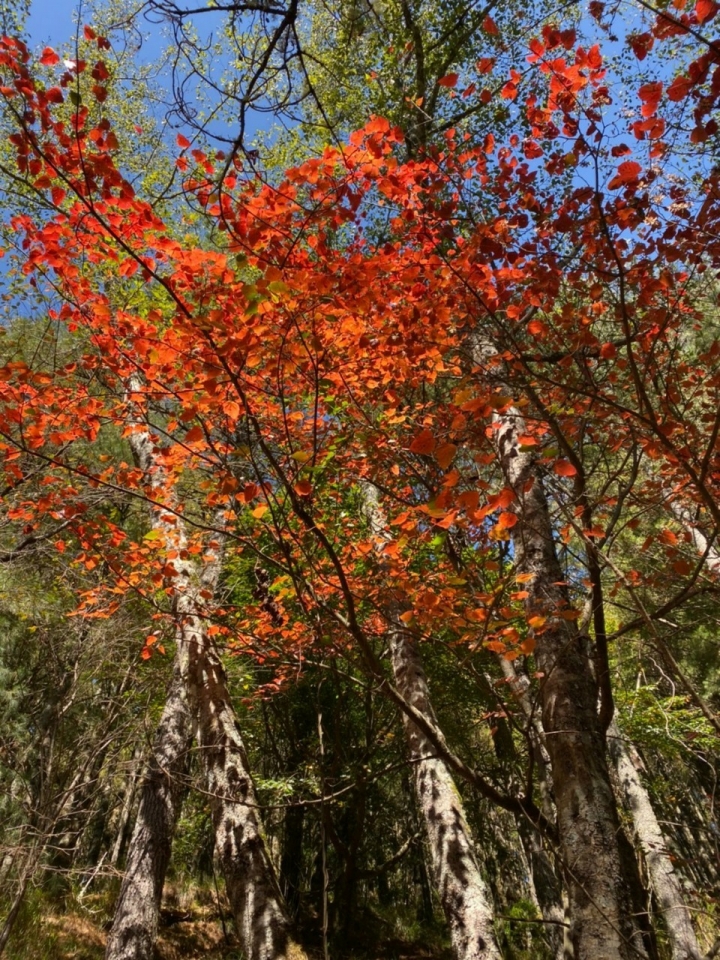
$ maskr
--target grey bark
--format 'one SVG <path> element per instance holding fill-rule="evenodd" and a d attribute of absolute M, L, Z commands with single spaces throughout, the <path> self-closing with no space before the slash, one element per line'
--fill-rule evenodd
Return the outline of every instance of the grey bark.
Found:
<path fill-rule="evenodd" d="M 458 790 L 444 761 L 434 756 L 434 748 L 415 724 L 404 714 L 403 719 L 410 757 L 413 765 L 415 790 L 427 833 L 435 885 L 449 928 L 454 951 L 459 960 L 501 960 L 493 925 L 493 908 L 488 890 L 481 874 Z M 390 610 L 389 646 L 395 684 L 402 697 L 433 724 L 437 726 L 426 677 L 415 640 L 399 619 L 399 609 Z M 362 485 L 364 508 L 376 538 L 387 539 L 387 530 L 378 500 L 377 489 L 365 481 Z"/>
<path fill-rule="evenodd" d="M 290 924 L 264 839 L 257 800 L 245 749 L 228 691 L 223 668 L 217 652 L 192 617 L 188 624 L 188 689 L 197 717 L 197 736 L 215 831 L 216 850 L 225 877 L 227 893 L 246 956 L 250 960 L 300 960 L 306 954 L 292 939 Z"/>
<path fill-rule="evenodd" d="M 0 932 L 0 956 L 3 955 L 15 923 L 17 919 L 28 887 L 38 863 L 42 851 L 42 847 L 32 849 L 24 865 L 23 870 L 19 878 L 16 893 Z"/>
<path fill-rule="evenodd" d="M 106 949 L 106 960 L 152 960 L 164 882 L 170 859 L 173 838 L 181 807 L 193 730 L 179 650 L 164 709 L 155 735 L 151 758 L 143 781 L 137 817 L 129 846 L 124 876 Z"/>
<path fill-rule="evenodd" d="M 573 955 L 566 918 L 566 905 L 563 901 L 563 891 L 562 880 L 556 871 L 542 834 L 526 820 L 517 817 L 518 830 L 528 862 L 536 899 L 546 925 L 545 935 L 555 960 L 571 960 Z M 550 770 L 550 761 L 540 720 L 529 694 L 530 681 L 525 675 L 517 671 L 513 662 L 499 656 L 500 667 L 509 683 L 510 691 L 520 705 L 527 724 L 528 747 L 533 753 L 541 801 L 541 809 L 549 822 L 553 822 L 555 817 Z"/>
<path fill-rule="evenodd" d="M 109 861 L 111 867 L 116 868 L 120 860 L 122 853 L 135 799 L 137 794 L 137 785 L 136 781 L 137 773 L 142 761 L 142 748 L 138 745 L 135 749 L 128 774 L 126 787 L 118 822 L 115 839 Z"/>
<path fill-rule="evenodd" d="M 608 730 L 608 750 L 616 769 L 625 804 L 632 816 L 634 831 L 645 858 L 651 886 L 666 925 L 673 960 L 701 960 L 701 953 L 684 899 L 681 886 L 670 859 L 666 842 L 639 772 L 642 767 L 642 762 L 633 745 L 625 740 L 614 719 Z"/>
<path fill-rule="evenodd" d="M 248 761 L 218 652 L 206 629 L 205 605 L 216 589 L 222 560 L 222 536 L 207 544 L 201 566 L 188 558 L 186 526 L 180 513 L 154 504 L 153 523 L 173 552 L 176 630 L 178 687 L 190 718 L 194 721 L 207 794 L 210 802 L 215 832 L 215 843 L 236 925 L 248 960 L 302 960 L 306 955 L 290 936 L 290 923 L 285 911 L 273 867 L 266 848 Z M 128 384 L 131 432 L 130 441 L 135 459 L 148 478 L 154 501 L 163 499 L 166 480 L 156 442 L 144 417 L 138 413 L 135 396 L 143 389 L 138 377 L 132 377 Z M 145 889 L 148 877 L 160 873 L 164 838 L 159 836 L 148 848 L 153 855 L 145 862 Z M 108 954 L 106 960 L 145 960 L 145 954 Z M 162 888 L 152 887 L 153 896 L 151 910 L 156 920 Z M 143 909 L 134 896 L 127 923 Z M 154 819 L 148 822 L 150 829 L 164 829 L 165 823 Z"/>
<path fill-rule="evenodd" d="M 534 456 L 522 450 L 519 438 L 527 429 L 519 409 L 512 407 L 496 417 L 496 448 L 506 482 L 516 495 L 514 509 L 519 520 L 511 530 L 517 570 L 533 576 L 527 584 L 527 612 L 547 618 L 543 629 L 537 632 L 535 658 L 542 677 L 540 692 L 545 741 L 551 763 L 561 849 L 572 918 L 570 936 L 576 960 L 634 960 L 647 955 L 640 931 L 634 922 L 631 897 L 624 872 L 618 841 L 620 827 L 607 764 L 605 739 L 597 713 L 597 689 L 587 651 L 587 639 L 580 636 L 574 623 L 558 615 L 569 607 L 569 598 L 557 554 L 547 500 Z M 474 351 L 475 363 L 487 363 L 493 350 L 479 341 Z"/>

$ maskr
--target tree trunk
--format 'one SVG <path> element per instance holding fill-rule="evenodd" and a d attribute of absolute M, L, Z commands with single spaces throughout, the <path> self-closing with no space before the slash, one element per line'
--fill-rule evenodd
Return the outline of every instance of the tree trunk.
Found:
<path fill-rule="evenodd" d="M 614 720 L 608 729 L 608 747 L 611 758 L 616 768 L 625 803 L 632 816 L 635 834 L 645 857 L 650 883 L 667 928 L 673 960 L 701 960 L 701 953 L 684 899 L 681 886 L 668 854 L 667 845 L 650 800 L 639 773 L 642 763 L 634 747 L 626 741 Z"/>
<path fill-rule="evenodd" d="M 517 570 L 532 577 L 527 584 L 527 614 L 545 618 L 544 626 L 536 631 L 535 659 L 541 675 L 541 698 L 543 729 L 551 763 L 562 856 L 568 887 L 571 917 L 571 935 L 576 960 L 636 960 L 647 955 L 640 931 L 633 920 L 630 891 L 624 874 L 618 840 L 619 823 L 606 758 L 606 746 L 597 711 L 597 689 L 586 648 L 587 638 L 580 636 L 573 621 L 560 616 L 569 609 L 569 597 L 557 555 L 547 501 L 533 456 L 521 450 L 519 438 L 525 431 L 525 423 L 517 408 L 496 416 L 498 456 L 507 485 L 514 491 L 517 522 L 511 530 Z"/>
<path fill-rule="evenodd" d="M 155 735 L 151 759 L 143 781 L 136 821 L 129 847 L 124 876 L 106 949 L 106 960 L 152 960 L 164 882 L 170 859 L 172 843 L 184 793 L 189 753 L 192 743 L 192 720 L 188 705 L 179 648 L 173 674 L 162 716 Z"/>
<path fill-rule="evenodd" d="M 404 715 L 403 719 L 414 776 L 415 790 L 427 833 L 435 885 L 449 928 L 454 951 L 459 960 L 501 960 L 493 925 L 494 911 L 487 888 L 481 875 L 459 793 L 445 763 L 434 757 L 434 749 L 419 728 Z M 404 699 L 435 725 L 436 721 L 426 677 L 414 638 L 402 625 L 398 610 L 391 610 L 389 640 L 392 668 L 396 686 Z M 386 525 L 378 502 L 377 489 L 365 481 L 362 486 L 365 512 L 377 537 L 387 538 Z"/>
<path fill-rule="evenodd" d="M 413 723 L 403 717 L 420 811 L 427 831 L 435 884 L 448 925 L 455 953 L 460 960 L 501 960 L 493 925 L 493 909 L 487 888 L 482 878 L 458 790 L 444 762 L 433 757 L 433 747 Z M 398 626 L 392 626 L 389 637 L 393 672 L 397 688 L 404 698 L 426 717 L 435 723 L 427 682 L 416 645 L 412 637 Z"/>
<path fill-rule="evenodd" d="M 234 709 L 231 703 L 220 658 L 205 628 L 205 602 L 215 594 L 222 560 L 222 535 L 207 544 L 201 566 L 189 557 L 186 526 L 178 512 L 155 505 L 153 512 L 154 528 L 164 536 L 166 547 L 174 552 L 171 564 L 176 624 L 176 670 L 179 676 L 178 692 L 195 723 L 205 781 L 213 818 L 216 848 L 224 872 L 228 895 L 247 960 L 300 960 L 306 955 L 292 940 L 274 871 L 265 847 L 252 780 Z M 130 442 L 136 461 L 148 478 L 154 501 L 172 499 L 172 491 L 167 489 L 169 480 L 158 456 L 159 447 L 144 416 L 138 410 L 136 396 L 143 389 L 138 377 L 132 376 L 128 384 Z M 138 844 L 139 854 L 146 850 L 144 881 L 149 912 L 156 918 L 167 861 L 162 862 L 167 843 L 167 858 L 172 838 L 171 820 L 150 819 L 146 844 Z M 146 958 L 144 953 L 108 954 L 106 960 L 121 960 Z M 133 914 L 142 909 L 133 896 L 128 903 L 128 927 Z M 140 938 L 134 933 L 126 942 L 137 943 Z M 159 878 L 153 887 L 147 884 L 149 878 Z"/>
<path fill-rule="evenodd" d="M 122 855 L 135 798 L 137 794 L 136 776 L 142 760 L 142 749 L 139 744 L 135 749 L 127 777 L 127 783 L 116 830 L 115 840 L 109 862 L 111 867 L 116 868 Z"/>
<path fill-rule="evenodd" d="M 5 921 L 0 931 L 0 957 L 4 952 L 14 925 L 18 917 L 27 889 L 40 857 L 43 847 L 35 848 L 29 854 L 19 878 L 16 893 Z"/>
<path fill-rule="evenodd" d="M 303 846 L 305 815 L 305 808 L 300 805 L 291 805 L 285 810 L 283 833 L 283 841 L 280 868 L 280 879 L 285 902 L 292 918 L 297 917 L 300 908 L 303 855 Z"/>
<path fill-rule="evenodd" d="M 545 937 L 555 960 L 572 960 L 572 951 L 566 919 L 566 906 L 563 900 L 563 886 L 545 844 L 542 834 L 526 818 L 516 817 L 518 831 L 528 863 L 535 897 L 545 922 Z M 525 733 L 528 747 L 534 758 L 542 811 L 549 823 L 555 820 L 555 808 L 552 799 L 552 786 L 550 780 L 550 760 L 546 747 L 542 727 L 534 705 L 529 696 L 530 681 L 526 675 L 517 671 L 514 662 L 498 655 L 499 663 L 513 697 L 518 701 L 527 724 Z"/>
<path fill-rule="evenodd" d="M 197 716 L 198 741 L 215 831 L 216 850 L 225 876 L 227 893 L 246 956 L 250 960 L 301 960 L 306 954 L 291 938 L 289 922 L 264 839 L 254 787 L 244 746 L 228 692 L 223 668 L 216 650 L 205 635 L 197 617 L 189 617 L 186 623 L 189 656 L 187 677 L 190 699 Z"/>

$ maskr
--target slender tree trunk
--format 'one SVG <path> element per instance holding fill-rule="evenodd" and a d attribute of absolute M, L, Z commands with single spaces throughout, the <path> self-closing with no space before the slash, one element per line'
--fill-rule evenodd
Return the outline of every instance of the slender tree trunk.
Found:
<path fill-rule="evenodd" d="M 285 813 L 283 831 L 283 840 L 280 869 L 280 876 L 284 899 L 291 917 L 296 917 L 300 910 L 305 814 L 304 806 L 288 806 Z"/>
<path fill-rule="evenodd" d="M 124 876 L 106 949 L 106 960 L 152 960 L 164 883 L 171 854 L 172 843 L 185 789 L 189 753 L 192 743 L 192 720 L 188 705 L 179 648 L 164 709 L 155 735 L 151 758 L 143 781 L 137 817 L 129 846 Z"/>
<path fill-rule="evenodd" d="M 0 957 L 4 952 L 13 928 L 19 914 L 29 884 L 39 860 L 42 848 L 33 849 L 25 862 L 22 873 L 19 878 L 16 893 L 0 932 Z"/>
<path fill-rule="evenodd" d="M 127 777 L 127 784 L 120 813 L 114 842 L 109 862 L 111 867 L 116 868 L 120 861 L 131 816 L 134 802 L 137 792 L 136 776 L 142 760 L 142 748 L 138 745 L 135 749 Z"/>
<path fill-rule="evenodd" d="M 500 954 L 496 941 L 493 923 L 493 909 L 487 887 L 481 875 L 459 792 L 444 762 L 433 757 L 433 747 L 413 723 L 403 717 L 419 807 L 427 831 L 435 885 L 448 924 L 455 953 L 460 960 L 499 960 Z M 392 626 L 389 637 L 393 672 L 397 689 L 408 702 L 435 724 L 435 719 L 426 678 L 416 644 L 411 636 L 398 626 Z"/>
<path fill-rule="evenodd" d="M 671 947 L 673 960 L 701 960 L 701 953 L 684 899 L 681 886 L 668 854 L 667 845 L 650 800 L 639 773 L 642 763 L 634 747 L 625 741 L 614 719 L 608 730 L 608 749 L 616 769 L 625 804 L 632 815 L 635 834 L 643 852 L 652 889 L 665 922 Z"/>
<path fill-rule="evenodd" d="M 536 900 L 546 924 L 545 937 L 556 960 L 572 960 L 572 951 L 566 919 L 566 905 L 563 901 L 563 885 L 545 845 L 542 834 L 526 819 L 517 817 L 516 821 L 520 837 L 528 862 Z M 516 670 L 515 663 L 498 654 L 499 663 L 513 696 L 519 703 L 527 724 L 525 731 L 528 747 L 532 752 L 536 771 L 542 811 L 549 823 L 555 821 L 555 808 L 553 803 L 550 773 L 550 759 L 546 748 L 540 719 L 528 694 L 530 682 L 526 676 Z"/>
<path fill-rule="evenodd" d="M 244 746 L 228 692 L 223 668 L 214 646 L 210 644 L 197 623 L 193 626 L 192 620 L 188 624 L 189 646 L 188 689 L 197 717 L 198 741 L 215 831 L 216 850 L 224 873 L 229 900 L 245 952 L 249 960 L 298 960 L 306 955 L 292 939 L 289 922 L 264 839 L 255 791 Z"/>
<path fill-rule="evenodd" d="M 303 951 L 293 942 L 272 865 L 266 849 L 247 758 L 218 653 L 206 629 L 204 610 L 207 598 L 214 595 L 222 560 L 221 538 L 207 544 L 201 567 L 188 557 L 186 529 L 181 517 L 157 506 L 153 510 L 154 525 L 173 553 L 177 653 L 175 664 L 178 694 L 186 710 L 183 716 L 194 720 L 207 793 L 210 801 L 218 856 L 225 876 L 228 895 L 247 960 L 303 960 Z M 143 859 L 145 902 L 150 901 L 148 921 L 156 920 L 178 807 L 160 809 L 160 816 L 147 819 L 147 842 L 130 845 Z M 155 501 L 172 495 L 165 488 L 169 480 L 160 461 L 158 445 L 142 415 L 138 416 L 136 396 L 143 386 L 135 376 L 128 382 L 131 433 L 129 438 L 136 461 L 148 478 Z M 126 943 L 138 945 L 142 931 L 132 928 L 132 917 L 143 909 L 134 893 L 129 898 L 123 928 L 131 930 Z M 145 953 L 107 953 L 107 960 L 145 960 Z M 184 742 L 186 756 L 192 728 L 188 725 Z"/>
<path fill-rule="evenodd" d="M 561 847 L 571 910 L 571 938 L 576 960 L 636 960 L 647 955 L 640 931 L 635 922 L 618 842 L 619 822 L 606 759 L 606 746 L 597 711 L 597 689 L 586 648 L 588 640 L 579 634 L 573 621 L 562 618 L 561 613 L 569 610 L 569 598 L 556 550 L 547 501 L 534 457 L 521 449 L 520 436 L 526 431 L 522 415 L 515 407 L 496 417 L 496 446 L 506 483 L 514 491 L 517 522 L 511 531 L 518 572 L 532 576 L 526 585 L 528 614 L 546 619 L 536 634 L 535 662 L 543 676 L 541 683 L 542 722 L 551 763 Z M 488 362 L 483 349 L 479 349 L 476 362 Z"/>
<path fill-rule="evenodd" d="M 403 716 L 419 808 L 427 833 L 435 885 L 450 931 L 452 943 L 458 960 L 501 960 L 493 925 L 494 913 L 488 890 L 481 874 L 458 790 L 444 762 L 434 756 L 434 750 L 425 736 L 411 720 Z M 390 618 L 389 642 L 393 674 L 398 690 L 407 701 L 435 725 L 436 721 L 426 677 L 414 638 L 402 625 L 398 610 L 392 610 Z M 366 482 L 362 485 L 364 508 L 376 536 L 386 539 L 387 533 L 375 486 Z"/>

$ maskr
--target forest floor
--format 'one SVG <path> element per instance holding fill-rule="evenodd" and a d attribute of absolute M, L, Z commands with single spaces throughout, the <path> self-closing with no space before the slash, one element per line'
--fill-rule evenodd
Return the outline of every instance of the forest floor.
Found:
<path fill-rule="evenodd" d="M 89 897 L 81 904 L 72 901 L 62 909 L 38 900 L 13 932 L 7 951 L 7 960 L 103 960 L 108 926 L 105 896 Z M 219 913 L 217 901 L 208 897 L 173 896 L 164 904 L 155 960 L 241 960 L 243 955 L 226 913 L 224 926 Z M 388 922 L 369 909 L 363 919 L 363 941 L 344 950 L 338 944 L 332 951 L 333 956 L 356 960 L 450 960 L 451 953 L 437 936 L 424 936 L 416 929 L 404 929 Z M 324 952 L 319 948 L 316 955 L 321 958 Z"/>

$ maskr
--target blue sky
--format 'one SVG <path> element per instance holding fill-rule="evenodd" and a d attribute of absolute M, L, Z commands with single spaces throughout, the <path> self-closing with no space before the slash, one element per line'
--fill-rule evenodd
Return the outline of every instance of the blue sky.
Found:
<path fill-rule="evenodd" d="M 28 30 L 32 43 L 54 43 L 59 44 L 69 40 L 74 32 L 75 21 L 74 16 L 79 6 L 76 0 L 31 0 L 30 15 Z"/>

